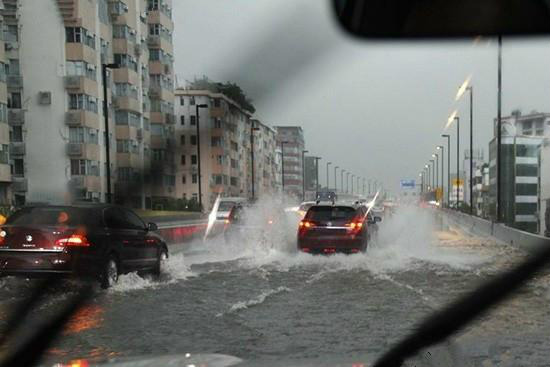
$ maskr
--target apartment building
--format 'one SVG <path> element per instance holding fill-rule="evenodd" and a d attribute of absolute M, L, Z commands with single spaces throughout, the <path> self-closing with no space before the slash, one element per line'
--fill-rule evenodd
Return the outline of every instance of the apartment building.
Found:
<path fill-rule="evenodd" d="M 280 156 L 277 160 L 277 131 L 273 128 L 265 124 L 258 120 L 252 120 L 253 131 L 254 153 L 255 159 L 254 159 L 255 197 L 260 198 L 267 196 L 272 196 L 276 194 L 280 194 L 280 181 L 281 175 Z"/>
<path fill-rule="evenodd" d="M 211 208 L 218 195 L 228 196 L 251 197 L 251 158 L 250 147 L 252 128 L 250 117 L 251 113 L 223 94 L 204 90 L 176 89 L 176 124 L 173 136 L 176 140 L 175 154 L 177 163 L 176 174 L 176 192 L 175 197 L 189 200 L 194 199 L 198 201 L 198 164 L 199 160 L 198 145 L 200 139 L 200 153 L 202 204 L 205 209 Z M 263 177 L 264 165 L 259 163 L 263 157 L 261 153 L 255 158 L 256 178 L 259 173 Z M 255 146 L 266 144 L 266 148 L 270 146 L 269 138 L 263 138 L 263 134 L 256 134 Z M 262 189 L 261 179 L 256 181 L 256 189 Z M 259 131 L 266 130 L 258 124 Z M 197 138 L 197 124 L 199 131 L 199 138 Z M 265 167 L 267 172 L 272 168 Z"/>
<path fill-rule="evenodd" d="M 283 186 L 285 194 L 298 198 L 302 198 L 303 184 L 303 170 L 302 153 L 305 148 L 304 136 L 302 128 L 298 126 L 278 126 L 274 128 L 277 130 L 277 144 L 282 147 L 283 158 L 284 178 Z"/>
<path fill-rule="evenodd" d="M 503 219 L 505 223 L 516 228 L 539 234 L 541 227 L 540 215 L 541 211 L 540 188 L 541 169 L 540 160 L 541 145 L 544 139 L 550 132 L 550 114 L 534 112 L 523 116 L 520 111 L 514 111 L 511 116 L 502 118 L 502 139 L 501 154 L 503 175 L 501 184 L 502 190 L 501 200 Z M 496 137 L 489 143 L 489 157 L 490 193 L 489 198 L 491 206 L 490 214 L 494 217 L 496 202 L 496 163 L 497 147 Z M 495 121 L 495 136 L 497 130 Z"/>
<path fill-rule="evenodd" d="M 151 161 L 155 147 L 151 132 L 153 122 L 166 127 L 173 118 L 172 57 L 170 1 L 164 0 L 5 0 L 2 11 L 4 36 L 4 55 L 7 85 L 7 112 L 9 128 L 9 162 L 11 169 L 10 195 L 16 205 L 33 202 L 67 203 L 75 200 L 106 201 L 108 190 L 106 176 L 110 170 L 112 192 L 116 201 L 138 207 L 151 207 L 153 198 L 168 195 L 169 185 L 151 187 L 153 174 Z M 106 89 L 109 124 L 109 168 L 107 164 L 106 134 L 103 108 L 104 102 L 103 65 L 109 65 L 105 68 L 107 80 Z M 0 198 L 4 178 L 0 156 Z M 161 154 L 164 164 L 169 166 L 170 154 Z M 0 120 L 2 115 L 2 88 L 0 84 Z M 0 126 L 0 145 L 4 135 Z M 162 104 L 163 114 L 158 113 Z"/>
<path fill-rule="evenodd" d="M 9 71 L 9 63 L 6 56 L 5 43 L 2 36 L 0 38 L 0 148 L 0 205 L 5 206 L 10 204 L 12 195 L 11 190 L 12 177 L 10 169 L 9 153 L 10 145 L 10 127 L 8 124 L 8 95 L 7 86 Z M 6 24 L 3 20 L 3 16 L 0 16 L 0 21 L 4 30 Z M 0 8 L 4 7 L 3 1 L 0 1 Z M 15 81 L 11 80 L 11 85 L 15 84 Z"/>

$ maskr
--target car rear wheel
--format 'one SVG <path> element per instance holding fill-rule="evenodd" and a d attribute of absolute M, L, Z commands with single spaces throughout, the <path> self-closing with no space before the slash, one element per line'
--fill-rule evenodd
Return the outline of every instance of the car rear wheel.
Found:
<path fill-rule="evenodd" d="M 117 258 L 113 255 L 111 255 L 105 264 L 101 277 L 101 286 L 103 289 L 107 289 L 111 287 L 117 283 L 120 273 Z"/>
<path fill-rule="evenodd" d="M 165 249 L 161 249 L 158 256 L 157 263 L 153 272 L 154 276 L 160 276 L 168 258 L 168 253 Z"/>

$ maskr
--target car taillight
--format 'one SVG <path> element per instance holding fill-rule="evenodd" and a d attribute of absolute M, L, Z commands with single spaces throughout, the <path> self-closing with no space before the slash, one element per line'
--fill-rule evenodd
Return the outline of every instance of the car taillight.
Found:
<path fill-rule="evenodd" d="M 57 240 L 55 244 L 56 246 L 63 247 L 88 247 L 91 245 L 90 244 L 85 236 L 80 235 L 76 234 L 74 234 L 69 237 L 62 238 Z"/>
<path fill-rule="evenodd" d="M 5 239 L 6 235 L 7 237 L 7 232 L 4 230 L 0 230 L 0 245 L 2 245 L 4 243 Z"/>
<path fill-rule="evenodd" d="M 354 232 L 358 232 L 362 229 L 363 225 L 363 222 L 357 221 L 353 221 L 349 223 L 345 225 L 345 226 L 349 228 L 350 231 Z"/>
<path fill-rule="evenodd" d="M 313 223 L 309 221 L 305 220 L 301 220 L 299 224 L 299 227 L 303 229 L 311 228 L 313 225 Z"/>

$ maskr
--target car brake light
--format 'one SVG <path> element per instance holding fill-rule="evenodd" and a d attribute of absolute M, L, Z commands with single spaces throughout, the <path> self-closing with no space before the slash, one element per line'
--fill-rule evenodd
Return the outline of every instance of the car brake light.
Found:
<path fill-rule="evenodd" d="M 302 220 L 301 222 L 300 220 L 299 227 L 304 228 L 309 228 L 313 226 L 313 223 L 305 220 Z"/>
<path fill-rule="evenodd" d="M 76 234 L 74 234 L 69 237 L 58 239 L 55 244 L 56 246 L 79 247 L 88 247 L 91 245 L 90 244 L 85 236 L 80 235 Z"/>
<path fill-rule="evenodd" d="M 303 253 L 304 252 L 309 253 L 310 252 L 310 248 L 304 247 L 300 249 Z"/>

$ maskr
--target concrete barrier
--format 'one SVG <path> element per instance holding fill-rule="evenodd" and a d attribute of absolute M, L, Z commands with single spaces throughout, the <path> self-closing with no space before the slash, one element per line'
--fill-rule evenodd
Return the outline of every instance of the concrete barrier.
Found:
<path fill-rule="evenodd" d="M 550 238 L 519 230 L 505 225 L 501 223 L 495 223 L 482 218 L 477 217 L 447 209 L 437 210 L 438 214 L 443 216 L 448 222 L 459 226 L 468 232 L 480 236 L 492 237 L 500 241 L 519 248 L 523 250 L 531 253 L 543 246 L 550 246 Z"/>

